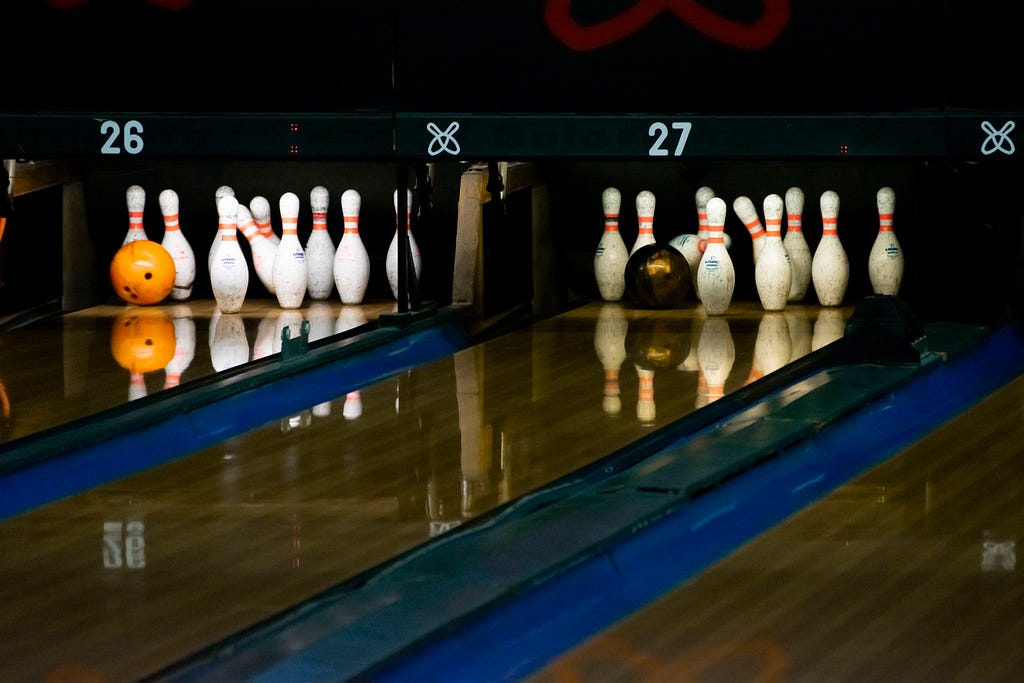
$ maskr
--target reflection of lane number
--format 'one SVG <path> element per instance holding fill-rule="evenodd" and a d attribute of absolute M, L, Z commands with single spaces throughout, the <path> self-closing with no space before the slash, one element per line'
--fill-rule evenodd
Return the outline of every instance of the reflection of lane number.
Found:
<path fill-rule="evenodd" d="M 101 123 L 100 133 L 107 136 L 106 140 L 101 148 L 101 154 L 121 154 L 122 148 L 118 145 L 122 140 L 122 126 L 117 122 L 110 120 L 106 120 Z M 136 120 L 128 120 L 123 127 L 123 150 L 130 154 L 137 154 L 142 151 L 144 144 L 141 135 L 143 128 L 142 124 Z"/>
<path fill-rule="evenodd" d="M 670 151 L 663 146 L 669 135 L 669 128 L 664 122 L 653 122 L 650 126 L 648 132 L 649 137 L 655 138 L 648 152 L 649 156 L 668 156 Z M 690 122 L 671 122 L 671 129 L 679 132 L 675 148 L 672 154 L 674 156 L 681 156 L 689 135 L 692 125 Z"/>

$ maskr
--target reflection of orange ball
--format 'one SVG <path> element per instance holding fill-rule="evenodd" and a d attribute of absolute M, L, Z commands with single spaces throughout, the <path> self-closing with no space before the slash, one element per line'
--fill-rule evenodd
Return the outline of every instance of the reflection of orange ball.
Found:
<path fill-rule="evenodd" d="M 118 364 L 133 373 L 146 373 L 165 368 L 174 357 L 176 342 L 174 325 L 170 318 L 158 309 L 145 309 L 139 308 L 119 315 L 114 321 L 111 334 L 111 352 Z"/>
<path fill-rule="evenodd" d="M 172 290 L 175 276 L 175 267 L 173 259 L 167 250 L 161 244 L 148 240 L 135 240 L 122 246 L 111 261 L 110 270 L 111 282 L 116 293 L 126 302 L 143 305 L 157 304 L 164 300 Z"/>

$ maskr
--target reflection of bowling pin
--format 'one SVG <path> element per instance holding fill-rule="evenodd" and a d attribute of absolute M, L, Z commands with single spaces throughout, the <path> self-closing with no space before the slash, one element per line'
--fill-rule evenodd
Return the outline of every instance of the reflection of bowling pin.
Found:
<path fill-rule="evenodd" d="M 766 312 L 760 322 L 754 348 L 751 372 L 748 383 L 778 370 L 790 361 L 791 353 L 791 338 L 786 316 L 781 312 Z"/>
<path fill-rule="evenodd" d="M 750 234 L 752 241 L 752 250 L 754 263 L 756 263 L 759 257 L 765 241 L 766 233 L 758 215 L 755 206 L 750 198 L 746 196 L 738 196 L 733 203 L 733 210 L 744 224 Z"/>
<path fill-rule="evenodd" d="M 147 234 L 144 228 L 144 212 L 146 195 L 144 189 L 138 185 L 131 185 L 126 192 L 126 200 L 129 217 L 129 226 L 122 244 L 122 246 L 136 240 L 144 240 L 148 239 Z"/>
<path fill-rule="evenodd" d="M 390 243 L 386 256 L 386 274 L 394 297 L 398 299 L 398 250 L 399 226 L 401 222 L 398 218 L 398 193 L 396 189 L 393 196 L 396 215 L 396 231 Z M 419 248 L 411 229 L 411 213 L 413 197 L 411 189 L 406 194 L 406 207 L 405 228 L 408 239 L 408 254 L 411 258 L 414 272 L 409 274 L 419 280 L 421 269 L 421 257 Z"/>
<path fill-rule="evenodd" d="M 366 324 L 368 321 L 366 314 L 362 307 L 356 306 L 342 306 L 335 323 L 334 333 L 339 334 L 353 328 Z"/>
<path fill-rule="evenodd" d="M 166 189 L 160 193 L 158 198 L 165 228 L 164 235 L 161 243 L 171 256 L 175 265 L 175 278 L 173 287 L 170 295 L 172 299 L 179 300 L 187 299 L 191 294 L 196 273 L 196 262 L 194 252 L 192 248 L 181 229 L 179 219 L 179 199 L 177 193 L 170 189 Z"/>
<path fill-rule="evenodd" d="M 249 349 L 244 324 L 244 319 L 239 314 L 226 314 L 220 316 L 215 327 L 211 353 L 211 360 L 214 370 L 220 372 L 245 363 L 249 360 Z"/>
<path fill-rule="evenodd" d="M 789 255 L 792 273 L 792 280 L 788 300 L 794 302 L 803 300 L 811 279 L 811 253 L 802 230 L 802 216 L 804 205 L 804 194 L 800 187 L 791 187 L 787 190 L 784 201 L 787 221 L 787 225 L 783 245 Z"/>
<path fill-rule="evenodd" d="M 130 374 L 129 397 L 129 402 L 147 396 L 148 392 L 145 380 L 144 373 L 135 371 L 131 371 Z"/>
<path fill-rule="evenodd" d="M 349 392 L 346 395 L 343 407 L 343 417 L 348 420 L 353 420 L 361 416 L 363 411 L 363 404 L 360 390 Z"/>
<path fill-rule="evenodd" d="M 841 306 L 849 280 L 849 264 L 847 256 L 837 232 L 837 220 L 839 208 L 839 198 L 836 192 L 829 190 L 822 194 L 820 200 L 823 229 L 822 236 L 812 258 L 812 282 L 821 306 Z"/>
<path fill-rule="evenodd" d="M 600 309 L 595 326 L 594 347 L 604 372 L 603 409 L 607 415 L 619 415 L 621 408 L 619 375 L 621 366 L 626 357 L 625 340 L 628 329 L 628 321 L 620 304 L 606 303 Z"/>
<path fill-rule="evenodd" d="M 636 406 L 636 415 L 641 424 L 645 426 L 650 426 L 654 424 L 656 417 L 656 407 L 654 389 L 654 370 L 646 369 L 635 363 L 634 364 L 638 378 L 638 400 Z"/>
<path fill-rule="evenodd" d="M 874 294 L 896 296 L 901 286 L 904 269 L 904 256 L 893 228 L 893 219 L 895 199 L 893 188 L 883 187 L 877 191 L 876 199 L 879 218 L 879 230 L 869 254 L 868 265 L 869 276 Z"/>
<path fill-rule="evenodd" d="M 273 264 L 276 253 L 276 246 L 261 234 L 249 209 L 243 204 L 239 204 L 238 211 L 237 225 L 249 243 L 254 268 L 260 281 L 270 294 L 274 293 L 273 280 Z"/>
<path fill-rule="evenodd" d="M 253 361 L 270 355 L 274 353 L 275 334 L 277 333 L 277 319 L 280 312 L 272 310 L 262 316 L 257 328 L 257 335 L 253 347 Z"/>
<path fill-rule="evenodd" d="M 729 308 L 735 287 L 735 272 L 732 260 L 725 247 L 723 235 L 725 218 L 727 208 L 725 203 L 721 198 L 715 197 L 708 201 L 707 212 L 709 236 L 708 243 L 698 267 L 698 287 L 706 314 L 710 316 L 723 315 Z"/>
<path fill-rule="evenodd" d="M 698 362 L 707 387 L 706 392 L 708 404 L 725 396 L 724 388 L 735 361 L 735 347 L 728 322 L 725 318 L 709 318 L 703 324 L 698 345 Z"/>
<path fill-rule="evenodd" d="M 621 205 L 621 194 L 617 188 L 609 187 L 602 192 L 602 203 L 604 218 L 604 229 L 594 256 L 594 273 L 600 295 L 604 301 L 612 302 L 621 300 L 625 288 L 624 271 L 629 253 L 619 230 L 619 217 Z"/>
<path fill-rule="evenodd" d="M 290 309 L 281 311 L 277 316 L 275 329 L 273 351 L 277 353 L 281 352 L 283 344 L 282 335 L 285 328 L 289 328 L 289 339 L 294 340 L 300 338 L 303 319 L 302 312 Z M 286 240 L 282 237 L 282 243 Z"/>
<path fill-rule="evenodd" d="M 781 238 L 781 224 L 783 209 L 783 200 L 778 194 L 770 194 L 764 200 L 764 212 L 766 231 L 761 252 L 755 264 L 755 284 L 764 311 L 781 311 L 785 306 L 791 289 L 792 273 L 790 262 Z"/>
<path fill-rule="evenodd" d="M 654 216 L 656 201 L 655 196 L 651 191 L 645 190 L 638 193 L 636 200 L 636 205 L 638 224 L 638 235 L 629 253 L 630 256 L 637 251 L 640 247 L 656 243 L 653 231 Z"/>
<path fill-rule="evenodd" d="M 171 311 L 175 334 L 175 355 L 165 368 L 165 381 L 164 388 L 171 388 L 180 384 L 181 375 L 187 370 L 194 358 L 196 341 L 196 329 L 190 308 L 182 304 L 173 307 Z"/>
<path fill-rule="evenodd" d="M 842 309 L 836 308 L 821 308 L 813 328 L 811 343 L 811 350 L 815 351 L 843 337 L 845 330 L 846 319 Z"/>
<path fill-rule="evenodd" d="M 308 284 L 308 270 L 305 254 L 297 235 L 297 225 L 300 201 L 297 195 L 292 192 L 286 192 L 280 196 L 279 205 L 282 224 L 282 235 L 275 254 L 273 276 L 276 297 L 280 306 L 285 309 L 300 308 L 306 293 Z"/>
<path fill-rule="evenodd" d="M 329 303 L 322 301 L 312 301 L 308 307 L 308 319 L 310 323 L 310 327 L 308 335 L 308 342 L 311 342 L 328 337 L 334 334 L 335 322 L 335 318 L 332 307 Z"/>
<path fill-rule="evenodd" d="M 784 313 L 790 333 L 791 343 L 791 352 L 790 361 L 795 361 L 811 352 L 811 346 L 812 330 L 810 321 L 805 310 L 801 308 L 795 309 L 789 306 Z"/>
<path fill-rule="evenodd" d="M 258 229 L 258 232 L 276 248 L 280 241 L 280 237 L 273 231 L 272 222 L 271 207 L 268 198 L 261 196 L 256 196 L 250 201 L 249 208 Z"/>
<path fill-rule="evenodd" d="M 212 290 L 219 310 L 223 313 L 236 313 L 241 310 L 246 296 L 249 278 L 248 266 L 237 240 L 237 218 L 238 202 L 233 196 L 223 197 L 218 205 L 219 219 L 219 231 L 221 244 L 215 253 L 210 274 Z"/>
<path fill-rule="evenodd" d="M 311 412 L 314 417 L 323 418 L 330 416 L 332 407 L 330 401 L 324 401 L 313 406 Z"/>
<path fill-rule="evenodd" d="M 310 193 L 312 216 L 312 229 L 305 248 L 308 271 L 308 292 L 311 299 L 320 301 L 328 299 L 333 292 L 334 284 L 333 268 L 335 253 L 335 247 L 327 228 L 327 216 L 329 204 L 329 192 L 325 186 L 315 186 Z"/>
<path fill-rule="evenodd" d="M 334 256 L 333 267 L 334 281 L 343 304 L 361 304 L 365 295 L 370 275 L 370 262 L 367 251 L 359 233 L 359 220 L 361 208 L 361 196 L 356 189 L 346 189 L 341 196 L 341 204 L 344 221 L 344 231 Z"/>
<path fill-rule="evenodd" d="M 220 203 L 221 199 L 228 196 L 235 197 L 234 191 L 230 186 L 222 185 L 215 192 L 215 205 L 219 212 Z M 220 245 L 220 233 L 219 229 L 211 243 L 208 255 L 208 270 L 212 268 L 213 260 Z"/>

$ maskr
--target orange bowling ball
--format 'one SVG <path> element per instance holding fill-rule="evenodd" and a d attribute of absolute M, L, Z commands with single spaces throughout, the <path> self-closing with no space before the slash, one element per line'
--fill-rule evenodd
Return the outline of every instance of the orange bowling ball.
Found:
<path fill-rule="evenodd" d="M 111 333 L 111 353 L 120 366 L 133 373 L 147 373 L 165 368 L 174 357 L 176 345 L 175 329 L 172 320 L 159 309 L 150 309 L 138 308 L 121 314 L 114 320 Z"/>
<path fill-rule="evenodd" d="M 149 240 L 135 240 L 124 245 L 118 250 L 110 264 L 110 276 L 112 285 L 116 293 L 125 301 L 132 304 L 149 305 L 160 303 L 169 295 L 173 287 L 175 275 L 175 265 L 170 253 L 159 243 Z"/>

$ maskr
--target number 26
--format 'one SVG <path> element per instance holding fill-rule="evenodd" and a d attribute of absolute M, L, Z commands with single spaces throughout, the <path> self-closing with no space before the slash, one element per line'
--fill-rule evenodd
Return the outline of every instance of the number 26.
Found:
<path fill-rule="evenodd" d="M 141 134 L 143 130 L 142 124 L 136 120 L 129 120 L 123 125 L 123 150 L 130 154 L 137 154 L 142 151 L 144 144 Z M 111 120 L 106 120 L 101 123 L 100 134 L 108 136 L 100 149 L 102 154 L 120 154 L 122 150 L 118 144 L 122 131 L 121 124 Z"/>

